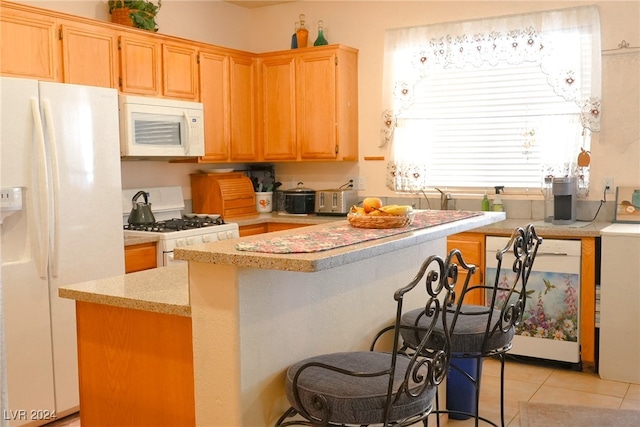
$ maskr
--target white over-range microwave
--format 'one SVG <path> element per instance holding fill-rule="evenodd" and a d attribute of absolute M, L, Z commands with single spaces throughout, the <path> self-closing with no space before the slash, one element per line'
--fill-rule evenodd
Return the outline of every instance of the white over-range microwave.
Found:
<path fill-rule="evenodd" d="M 204 127 L 203 104 L 195 102 L 126 95 L 119 95 L 121 156 L 136 158 L 174 158 L 204 156 Z"/>

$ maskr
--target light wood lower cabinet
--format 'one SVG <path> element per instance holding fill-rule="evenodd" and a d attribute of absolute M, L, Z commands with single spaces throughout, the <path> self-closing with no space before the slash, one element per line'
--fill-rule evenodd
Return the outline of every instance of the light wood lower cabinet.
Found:
<path fill-rule="evenodd" d="M 314 224 L 305 224 L 283 223 L 269 222 L 265 223 L 246 225 L 240 226 L 239 229 L 240 237 L 248 236 L 253 235 L 271 232 L 291 229 L 304 227 L 309 226 Z"/>
<path fill-rule="evenodd" d="M 158 427 L 195 426 L 195 404 L 191 317 L 178 316 L 77 301 L 76 307 L 81 426 L 153 426 Z"/>
<path fill-rule="evenodd" d="M 145 243 L 125 246 L 125 273 L 130 273 L 132 272 L 155 268 L 157 267 L 157 245 L 154 241 L 150 243 Z"/>
<path fill-rule="evenodd" d="M 472 264 L 476 266 L 476 270 L 469 282 L 469 287 L 476 285 L 484 285 L 484 269 L 485 247 L 485 235 L 477 233 L 458 233 L 448 237 L 447 242 L 447 250 L 458 249 L 461 251 L 464 261 L 468 264 Z M 466 304 L 482 305 L 484 302 L 484 294 L 482 289 L 470 291 L 465 302 Z M 468 274 L 466 271 L 460 270 L 462 273 L 459 277 L 457 285 L 456 294 L 460 295 L 462 291 L 461 287 L 465 280 Z"/>

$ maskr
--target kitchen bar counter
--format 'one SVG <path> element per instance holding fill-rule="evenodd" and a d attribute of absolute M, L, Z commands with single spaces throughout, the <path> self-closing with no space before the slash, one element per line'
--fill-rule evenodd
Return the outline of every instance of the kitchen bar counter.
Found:
<path fill-rule="evenodd" d="M 196 426 L 235 426 L 252 427 L 271 426 L 288 406 L 284 389 L 284 372 L 292 363 L 309 356 L 328 352 L 367 349 L 377 331 L 392 322 L 395 312 L 394 292 L 411 281 L 426 257 L 433 254 L 446 254 L 446 236 L 505 220 L 505 213 L 487 212 L 478 216 L 334 249 L 308 253 L 269 253 L 238 251 L 235 246 L 241 242 L 253 242 L 323 230 L 347 223 L 346 219 L 298 229 L 282 231 L 176 249 L 175 258 L 189 261 L 189 283 L 193 340 L 193 356 Z M 414 300 L 405 303 L 418 308 L 424 301 Z"/>

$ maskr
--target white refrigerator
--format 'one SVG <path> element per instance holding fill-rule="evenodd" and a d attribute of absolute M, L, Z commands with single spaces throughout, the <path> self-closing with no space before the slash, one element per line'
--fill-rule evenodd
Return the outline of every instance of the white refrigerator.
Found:
<path fill-rule="evenodd" d="M 0 303 L 0 325 L 4 324 L 4 351 L 0 352 L 6 376 L 1 374 L 4 391 L 2 425 L 43 424 L 52 421 L 51 416 L 61 417 L 77 410 L 79 403 L 75 314 L 74 301 L 58 297 L 58 288 L 70 284 L 124 274 L 124 252 L 121 205 L 121 181 L 118 130 L 117 90 L 2 77 L 0 81 L 1 110 L 0 151 L 0 184 L 2 195 Z"/>

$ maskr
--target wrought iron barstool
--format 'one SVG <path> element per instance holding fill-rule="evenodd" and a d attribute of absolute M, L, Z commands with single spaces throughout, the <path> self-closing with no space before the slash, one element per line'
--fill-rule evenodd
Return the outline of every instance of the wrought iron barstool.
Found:
<path fill-rule="evenodd" d="M 453 304 L 454 289 L 458 275 L 458 267 L 475 270 L 475 266 L 468 266 L 463 262 L 459 251 L 454 250 L 444 259 L 438 256 L 430 256 L 422 264 L 416 276 L 408 285 L 397 290 L 393 295 L 397 305 L 394 325 L 385 330 L 393 333 L 393 345 L 390 352 L 374 351 L 375 341 L 370 351 L 361 351 L 327 354 L 309 358 L 292 365 L 286 372 L 286 394 L 291 407 L 276 422 L 276 427 L 295 425 L 334 426 L 380 424 L 386 426 L 408 426 L 422 421 L 426 427 L 426 420 L 432 410 L 437 387 L 445 377 L 451 358 L 451 343 L 449 317 L 439 315 L 446 305 L 456 314 L 457 309 Z M 421 292 L 419 299 L 425 304 L 417 310 L 424 317 L 432 320 L 420 324 L 421 338 L 415 342 L 417 351 L 408 354 L 400 347 L 400 333 L 402 317 L 405 313 L 405 298 L 411 293 L 412 297 Z M 433 331 L 437 323 L 440 333 L 435 337 Z"/>
<path fill-rule="evenodd" d="M 504 426 L 504 381 L 505 355 L 511 349 L 516 327 L 520 324 L 525 309 L 527 294 L 527 282 L 542 238 L 537 236 L 534 226 L 530 224 L 523 228 L 519 227 L 514 230 L 507 245 L 496 253 L 497 265 L 495 280 L 491 283 L 469 286 L 467 280 L 455 301 L 447 306 L 446 313 L 451 329 L 452 359 L 475 359 L 475 376 L 452 363 L 451 368 L 457 371 L 475 387 L 475 401 L 472 406 L 473 412 L 458 410 L 441 410 L 437 405 L 434 413 L 446 413 L 475 418 L 475 427 L 482 421 L 497 427 L 497 424 L 479 415 L 480 377 L 482 360 L 487 357 L 497 357 L 500 361 L 500 406 L 501 426 Z M 402 328 L 401 333 L 405 348 L 420 351 L 417 346 L 423 339 L 421 329 L 432 323 L 431 317 L 419 311 L 413 310 L 402 316 L 402 325 L 414 328 L 410 329 Z M 465 304 L 465 299 L 470 292 L 483 292 L 486 305 L 477 305 Z M 515 258 L 510 268 L 503 268 L 502 262 L 504 255 L 511 251 Z M 436 333 L 441 322 L 437 322 L 435 327 Z"/>

